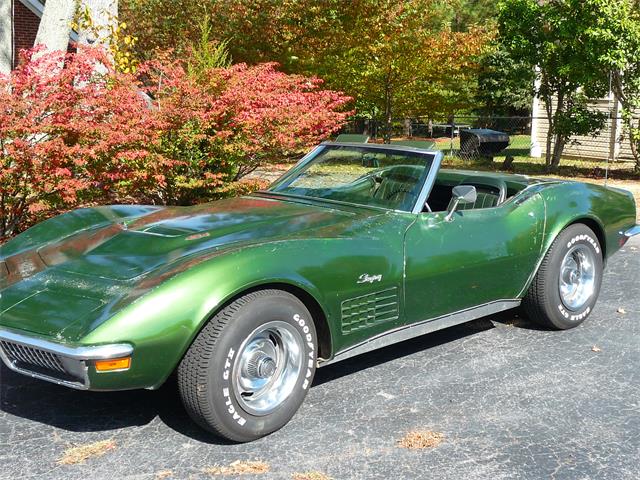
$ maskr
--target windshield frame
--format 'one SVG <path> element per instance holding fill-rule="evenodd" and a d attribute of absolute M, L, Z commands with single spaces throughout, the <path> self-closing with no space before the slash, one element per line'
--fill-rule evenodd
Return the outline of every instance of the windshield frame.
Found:
<path fill-rule="evenodd" d="M 341 204 L 363 208 L 397 212 L 417 214 L 421 212 L 434 184 L 443 159 L 443 152 L 436 150 L 425 150 L 406 146 L 383 144 L 368 144 L 344 142 L 323 142 L 307 154 L 293 167 L 276 180 L 265 190 L 260 190 L 259 193 L 296 199 L 303 199 L 334 204 Z M 285 192 L 273 191 L 274 188 L 289 181 L 326 149 L 334 147 L 352 147 L 360 149 L 364 149 L 411 153 L 425 156 L 425 169 L 430 160 L 431 166 L 425 176 L 415 203 L 409 211 L 396 209 L 375 205 L 369 205 L 339 200 L 293 194 Z"/>

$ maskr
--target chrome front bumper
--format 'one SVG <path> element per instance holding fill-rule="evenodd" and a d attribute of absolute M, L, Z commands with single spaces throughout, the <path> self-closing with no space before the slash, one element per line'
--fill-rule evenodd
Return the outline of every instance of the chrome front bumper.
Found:
<path fill-rule="evenodd" d="M 628 238 L 630 238 L 637 235 L 640 235 L 640 225 L 637 225 L 624 232 L 624 236 Z"/>
<path fill-rule="evenodd" d="M 128 344 L 115 344 L 91 346 L 70 346 L 57 343 L 34 336 L 0 328 L 0 358 L 9 369 L 28 376 L 61 385 L 87 391 L 90 387 L 88 368 L 94 360 L 106 360 L 130 356 L 133 352 L 133 347 Z"/>

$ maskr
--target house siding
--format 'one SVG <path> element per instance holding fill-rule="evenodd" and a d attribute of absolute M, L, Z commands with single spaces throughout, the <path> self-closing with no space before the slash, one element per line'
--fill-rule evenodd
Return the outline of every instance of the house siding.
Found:
<path fill-rule="evenodd" d="M 608 98 L 593 100 L 589 103 L 590 108 L 606 114 L 608 118 L 604 126 L 598 135 L 572 137 L 570 143 L 565 147 L 563 157 L 599 160 L 611 159 L 625 161 L 634 160 L 629 144 L 628 137 L 625 133 L 621 123 L 618 118 L 619 114 L 617 110 L 615 97 L 612 95 Z M 546 137 L 549 125 L 546 115 L 545 102 L 540 101 L 538 109 L 532 113 L 539 119 L 536 139 L 544 155 L 546 151 Z"/>
<path fill-rule="evenodd" d="M 629 135 L 624 130 L 622 133 L 622 139 L 620 145 L 620 154 L 618 159 L 623 160 L 634 160 L 634 157 L 631 148 L 629 140 Z M 636 111 L 637 116 L 640 116 L 640 110 Z"/>

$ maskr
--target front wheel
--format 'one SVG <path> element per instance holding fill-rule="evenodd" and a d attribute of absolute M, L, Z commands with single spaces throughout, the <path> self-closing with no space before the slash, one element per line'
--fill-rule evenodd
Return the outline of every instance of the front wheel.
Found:
<path fill-rule="evenodd" d="M 560 233 L 545 256 L 523 302 L 524 308 L 530 318 L 541 325 L 557 329 L 568 329 L 578 326 L 591 314 L 597 299 L 601 286 L 603 266 L 603 259 L 601 247 L 597 237 L 591 229 L 583 224 L 575 224 L 568 227 Z"/>
<path fill-rule="evenodd" d="M 271 433 L 285 425 L 300 407 L 312 382 L 316 367 L 317 347 L 316 331 L 309 312 L 301 301 L 287 292 L 276 290 L 264 290 L 248 294 L 231 303 L 208 322 L 193 343 L 178 368 L 178 383 L 183 402 L 190 416 L 202 427 L 227 439 L 240 442 L 250 441 Z"/>

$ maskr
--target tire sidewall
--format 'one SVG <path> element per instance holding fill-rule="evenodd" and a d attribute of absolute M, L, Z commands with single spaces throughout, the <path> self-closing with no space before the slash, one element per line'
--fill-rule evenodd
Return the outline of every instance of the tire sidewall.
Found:
<path fill-rule="evenodd" d="M 238 441 L 249 441 L 271 433 L 286 424 L 294 415 L 306 396 L 314 377 L 317 355 L 317 338 L 315 328 L 309 312 L 297 298 L 285 292 L 270 295 L 260 296 L 243 305 L 235 312 L 233 320 L 225 328 L 222 334 L 218 339 L 207 367 L 207 377 L 209 386 L 206 400 L 219 426 L 225 429 L 228 438 Z M 275 411 L 265 415 L 254 415 L 245 410 L 239 403 L 234 392 L 235 382 L 233 375 L 242 345 L 250 334 L 261 326 L 272 321 L 282 321 L 294 326 L 303 340 L 303 358 L 301 372 L 291 393 Z"/>
<path fill-rule="evenodd" d="M 592 312 L 596 303 L 602 282 L 603 258 L 600 242 L 592 230 L 584 225 L 572 225 L 559 234 L 555 242 L 549 260 L 549 267 L 546 280 L 546 310 L 553 325 L 561 329 L 573 328 L 583 322 Z M 578 245 L 585 246 L 592 251 L 595 262 L 595 276 L 594 291 L 590 299 L 578 310 L 569 309 L 563 303 L 560 295 L 559 284 L 562 263 L 565 256 L 571 249 Z"/>

